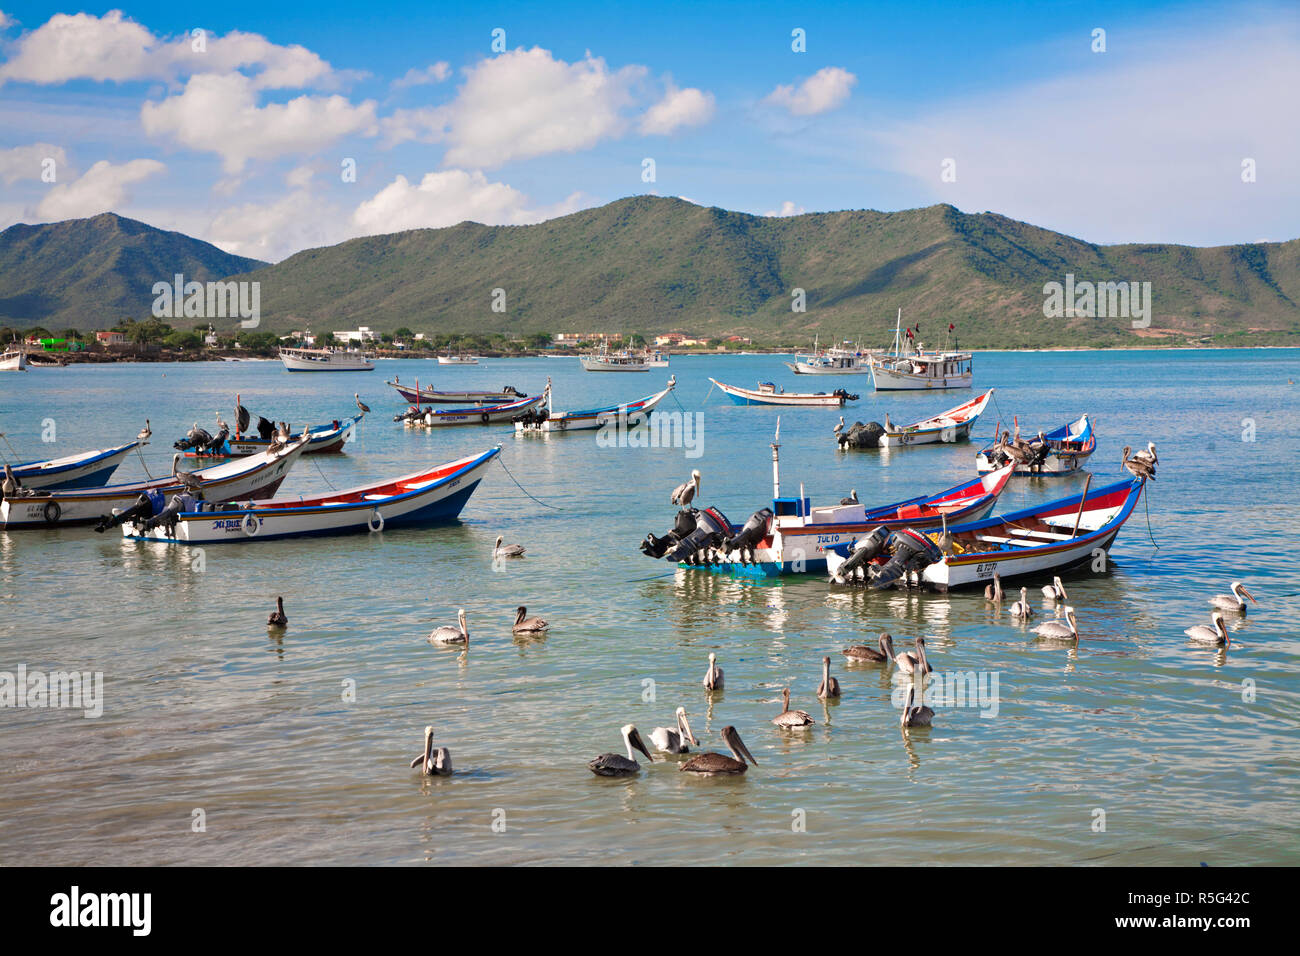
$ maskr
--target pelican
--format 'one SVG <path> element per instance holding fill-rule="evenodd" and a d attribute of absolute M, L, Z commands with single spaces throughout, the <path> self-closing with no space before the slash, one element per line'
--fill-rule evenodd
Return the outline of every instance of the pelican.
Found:
<path fill-rule="evenodd" d="M 445 747 L 433 748 L 433 726 L 425 726 L 424 733 L 424 751 L 410 762 L 411 768 L 420 767 L 422 776 L 436 776 L 451 775 L 453 771 L 449 750 Z"/>
<path fill-rule="evenodd" d="M 711 652 L 709 655 L 709 667 L 703 680 L 703 686 L 710 692 L 723 690 L 724 685 L 724 674 L 722 669 L 716 665 L 716 654 Z"/>
<path fill-rule="evenodd" d="M 1028 451 L 1019 445 L 1018 441 L 1012 444 L 1009 440 L 1011 436 L 1009 431 L 1003 430 L 1001 442 L 997 446 L 1006 457 L 1015 461 L 1017 465 L 1025 463 L 1028 459 Z"/>
<path fill-rule="evenodd" d="M 3 484 L 0 488 L 3 497 L 7 498 L 16 495 L 22 487 L 21 483 L 15 475 L 11 466 L 7 462 L 4 466 L 4 476 Z"/>
<path fill-rule="evenodd" d="M 837 678 L 830 675 L 830 656 L 823 656 L 823 671 L 822 680 L 817 689 L 817 697 L 823 699 L 841 697 L 840 685 Z"/>
<path fill-rule="evenodd" d="M 1224 594 L 1216 595 L 1209 599 L 1209 603 L 1213 606 L 1224 610 L 1233 611 L 1245 616 L 1247 609 L 1246 598 L 1249 598 L 1252 603 L 1258 603 L 1240 581 L 1233 581 L 1230 588 L 1231 594 Z"/>
<path fill-rule="evenodd" d="M 789 710 L 790 689 L 786 687 L 783 691 L 783 710 L 777 717 L 773 718 L 772 723 L 783 728 L 793 728 L 809 726 L 815 722 L 807 712 L 800 710 Z"/>
<path fill-rule="evenodd" d="M 1185 629 L 1184 633 L 1195 642 L 1200 643 L 1226 647 L 1230 645 L 1230 637 L 1223 619 L 1223 614 L 1216 609 L 1211 615 L 1212 625 L 1199 624 Z"/>
<path fill-rule="evenodd" d="M 1153 466 L 1158 466 L 1158 457 L 1156 451 L 1156 445 L 1152 442 L 1148 442 L 1146 449 L 1140 450 L 1133 454 L 1133 460 L 1143 460 L 1148 462 Z"/>
<path fill-rule="evenodd" d="M 1059 577 L 1054 576 L 1051 585 L 1043 586 L 1041 590 L 1045 601 L 1052 603 L 1065 600 L 1068 597 Z"/>
<path fill-rule="evenodd" d="M 841 499 L 840 504 L 842 505 L 852 505 L 860 503 L 856 493 L 856 489 L 851 489 L 850 496 Z"/>
<path fill-rule="evenodd" d="M 842 414 L 839 418 L 839 422 L 833 429 L 833 433 L 838 437 L 844 428 L 845 424 L 844 416 Z"/>
<path fill-rule="evenodd" d="M 276 600 L 277 605 L 276 610 L 271 613 L 268 618 L 267 624 L 269 628 L 277 628 L 282 629 L 286 627 L 287 623 L 287 618 L 284 612 L 283 596 L 278 596 Z"/>
<path fill-rule="evenodd" d="M 894 656 L 894 661 L 902 672 L 910 675 L 916 673 L 926 674 L 931 673 L 933 669 L 929 662 L 926 654 L 924 638 L 918 636 L 914 642 L 917 653 L 907 652 Z"/>
<path fill-rule="evenodd" d="M 548 622 L 538 617 L 526 618 L 526 607 L 521 605 L 517 609 L 515 622 L 513 626 L 513 632 L 517 634 L 523 633 L 527 634 L 544 632 L 548 626 Z"/>
<path fill-rule="evenodd" d="M 1122 467 L 1138 478 L 1144 480 L 1148 479 L 1155 480 L 1155 465 L 1144 458 L 1130 458 L 1131 446 L 1124 446 L 1122 456 Z"/>
<path fill-rule="evenodd" d="M 886 412 L 884 416 L 884 423 L 883 428 L 886 433 L 892 433 L 894 430 L 889 414 Z"/>
<path fill-rule="evenodd" d="M 710 775 L 717 774 L 743 774 L 747 769 L 746 760 L 757 767 L 757 762 L 752 756 L 740 738 L 734 726 L 728 725 L 721 730 L 721 737 L 733 754 L 732 758 L 715 752 L 710 752 L 698 755 L 685 762 L 679 767 L 680 771 Z"/>
<path fill-rule="evenodd" d="M 650 733 L 650 740 L 658 751 L 673 754 L 681 754 L 690 752 L 687 743 L 699 746 L 699 742 L 691 730 L 687 720 L 685 708 L 679 705 L 675 710 L 676 730 L 663 727 L 657 727 Z"/>
<path fill-rule="evenodd" d="M 354 393 L 354 399 L 359 410 L 364 414 L 370 413 L 371 410 L 369 406 L 362 402 L 359 397 L 359 393 Z"/>
<path fill-rule="evenodd" d="M 605 753 L 598 756 L 588 763 L 588 768 L 594 773 L 601 776 L 629 776 L 639 773 L 640 767 L 633 754 L 633 748 L 645 755 L 649 763 L 654 761 L 633 724 L 627 724 L 620 729 L 627 751 L 627 757 L 613 753 Z"/>
<path fill-rule="evenodd" d="M 878 650 L 868 645 L 855 645 L 844 649 L 841 653 L 852 661 L 878 663 L 890 661 L 894 656 L 892 644 L 892 637 L 886 633 L 882 633 L 878 639 Z"/>
<path fill-rule="evenodd" d="M 172 476 L 178 480 L 186 490 L 193 492 L 202 490 L 203 485 L 202 481 L 191 472 L 187 471 L 178 471 L 179 462 L 182 457 L 180 453 L 175 453 L 173 457 Z"/>
<path fill-rule="evenodd" d="M 503 545 L 503 536 L 499 535 L 496 539 L 493 551 L 493 558 L 507 558 L 524 557 L 526 549 L 522 546 L 515 544 Z"/>
<path fill-rule="evenodd" d="M 907 698 L 900 721 L 902 727 L 930 726 L 934 715 L 933 709 L 925 705 L 913 706 L 915 695 L 915 684 L 909 686 Z"/>
<path fill-rule="evenodd" d="M 676 487 L 672 492 L 670 498 L 671 503 L 679 505 L 684 508 L 689 506 L 691 502 L 698 494 L 700 490 L 701 475 L 699 470 L 693 470 L 690 480 Z"/>
<path fill-rule="evenodd" d="M 995 569 L 992 584 L 986 585 L 984 597 L 986 601 L 995 602 L 1000 602 L 1003 597 L 1003 591 L 1000 582 L 1000 577 L 999 572 Z"/>
<path fill-rule="evenodd" d="M 1034 612 L 1027 599 L 1027 587 L 1022 587 L 1020 593 L 1020 600 L 1016 602 L 1009 608 L 1009 612 L 1013 617 L 1026 620 L 1033 616 Z"/>
<path fill-rule="evenodd" d="M 1073 640 L 1077 642 L 1079 638 L 1074 608 L 1070 606 L 1065 606 L 1064 611 L 1068 624 L 1064 624 L 1058 621 L 1047 621 L 1039 624 L 1033 631 L 1042 638 L 1052 640 Z"/>
<path fill-rule="evenodd" d="M 141 429 L 137 435 L 137 440 L 141 442 L 148 442 L 148 441 L 152 434 L 150 423 L 150 419 L 146 419 L 146 423 L 145 427 Z"/>
<path fill-rule="evenodd" d="M 469 645 L 469 634 L 466 623 L 465 611 L 462 607 L 458 612 L 459 627 L 441 626 L 433 630 L 427 639 L 432 643 L 443 645 L 462 644 Z"/>

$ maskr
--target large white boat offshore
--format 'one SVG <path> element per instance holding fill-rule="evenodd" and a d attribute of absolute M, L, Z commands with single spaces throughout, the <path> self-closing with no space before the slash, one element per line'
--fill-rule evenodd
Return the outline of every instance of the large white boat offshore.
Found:
<path fill-rule="evenodd" d="M 846 341 L 843 345 L 820 349 L 816 337 L 813 351 L 809 353 L 796 353 L 793 362 L 784 362 L 795 374 L 820 374 L 827 375 L 866 374 L 870 372 L 867 354 L 861 348 Z"/>
<path fill-rule="evenodd" d="M 314 372 L 337 371 L 370 371 L 375 367 L 371 358 L 361 351 L 281 347 L 279 356 L 287 371 L 294 372 L 309 371 Z"/>
<path fill-rule="evenodd" d="M 900 308 L 893 345 L 888 352 L 872 352 L 867 358 L 873 377 L 874 388 L 878 391 L 891 390 L 931 390 L 973 387 L 973 356 L 970 352 L 925 350 L 913 345 L 902 334 Z"/>

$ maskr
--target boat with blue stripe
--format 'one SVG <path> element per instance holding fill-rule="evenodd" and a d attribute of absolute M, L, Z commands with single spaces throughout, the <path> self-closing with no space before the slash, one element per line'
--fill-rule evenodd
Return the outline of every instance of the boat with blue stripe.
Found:
<path fill-rule="evenodd" d="M 136 440 L 118 446 L 88 451 L 55 459 L 27 462 L 11 466 L 14 475 L 24 488 L 30 489 L 57 490 L 100 487 L 105 486 L 116 469 L 130 452 L 144 443 Z"/>

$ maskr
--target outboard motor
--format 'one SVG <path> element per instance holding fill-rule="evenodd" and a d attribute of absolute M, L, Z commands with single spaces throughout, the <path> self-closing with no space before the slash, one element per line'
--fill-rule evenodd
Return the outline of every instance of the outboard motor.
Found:
<path fill-rule="evenodd" d="M 836 571 L 835 578 L 842 583 L 860 569 L 865 569 L 869 562 L 882 553 L 889 541 L 891 534 L 887 526 L 878 526 L 854 544 L 846 561 Z"/>
<path fill-rule="evenodd" d="M 894 533 L 888 542 L 893 555 L 887 563 L 873 574 L 870 586 L 875 589 L 883 589 L 892 585 L 909 572 L 918 572 L 943 558 L 943 552 L 926 535 L 909 528 Z"/>
<path fill-rule="evenodd" d="M 648 556 L 657 559 L 662 558 L 669 549 L 677 545 L 680 540 L 694 531 L 697 525 L 698 509 L 682 509 L 677 513 L 674 528 L 661 538 L 649 532 L 639 549 Z"/>
<path fill-rule="evenodd" d="M 741 564 L 752 563 L 756 560 L 754 550 L 766 535 L 774 514 L 770 508 L 764 508 L 756 512 L 735 535 L 726 539 L 722 546 L 723 552 L 739 551 Z M 749 551 L 749 559 L 746 563 L 746 551 Z"/>
<path fill-rule="evenodd" d="M 177 517 L 182 511 L 197 511 L 202 509 L 202 496 L 186 492 L 177 492 L 165 508 L 152 517 L 141 522 L 141 527 L 147 531 L 162 525 L 166 526 L 168 534 L 174 534 Z"/>
<path fill-rule="evenodd" d="M 507 385 L 501 390 L 503 394 L 514 396 L 517 399 L 527 398 L 526 393 L 519 392 L 513 385 Z"/>
<path fill-rule="evenodd" d="M 711 564 L 714 562 L 704 553 L 707 549 L 717 549 L 730 532 L 731 525 L 723 514 L 715 508 L 711 507 L 694 513 L 696 525 L 692 531 L 680 539 L 664 556 L 666 560 L 674 562 L 686 562 L 696 564 L 703 562 Z"/>
<path fill-rule="evenodd" d="M 549 411 L 542 408 L 533 408 L 513 417 L 512 421 L 516 423 L 522 423 L 527 427 L 539 426 L 549 418 Z"/>

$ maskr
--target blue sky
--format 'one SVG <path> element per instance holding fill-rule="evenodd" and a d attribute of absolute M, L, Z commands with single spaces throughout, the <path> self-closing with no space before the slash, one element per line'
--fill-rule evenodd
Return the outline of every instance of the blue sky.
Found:
<path fill-rule="evenodd" d="M 0 2 L 0 226 L 115 211 L 216 242 L 229 250 L 269 259 L 348 237 L 462 220 L 524 224 L 644 191 L 765 215 L 853 208 L 902 209 L 946 201 L 968 211 L 991 210 L 1098 242 L 1167 241 L 1202 245 L 1294 238 L 1300 231 L 1300 6 L 1287 4 L 1092 3 L 744 4 L 292 4 L 210 3 L 71 7 Z M 792 51 L 793 29 L 806 31 L 806 52 Z M 496 28 L 505 30 L 504 52 L 491 49 Z M 654 182 L 642 180 L 645 159 L 654 160 Z M 52 158 L 56 181 L 41 175 Z"/>

